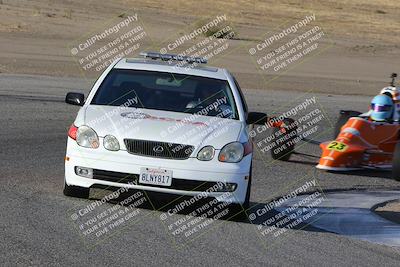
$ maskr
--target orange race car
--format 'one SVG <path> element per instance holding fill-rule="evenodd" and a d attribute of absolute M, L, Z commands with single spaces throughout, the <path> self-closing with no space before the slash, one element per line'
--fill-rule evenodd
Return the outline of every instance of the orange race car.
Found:
<path fill-rule="evenodd" d="M 393 178 L 400 181 L 400 88 L 394 85 L 396 74 L 392 74 L 392 80 L 391 85 L 382 89 L 379 95 L 375 97 L 372 101 L 370 110 L 366 113 L 362 114 L 355 111 L 341 111 L 340 117 L 336 125 L 335 134 L 336 140 L 325 142 L 320 144 L 322 152 L 317 168 L 330 171 L 349 171 L 367 168 L 378 169 L 392 169 Z"/>

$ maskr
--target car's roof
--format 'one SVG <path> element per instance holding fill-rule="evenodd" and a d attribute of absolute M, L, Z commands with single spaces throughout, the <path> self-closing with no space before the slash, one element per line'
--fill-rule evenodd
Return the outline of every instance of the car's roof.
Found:
<path fill-rule="evenodd" d="M 145 70 L 152 71 L 156 71 L 174 73 L 206 77 L 224 80 L 227 80 L 227 73 L 226 69 L 214 67 L 207 66 L 203 64 L 191 65 L 187 63 L 180 61 L 174 61 L 170 62 L 145 58 L 122 58 L 113 68 L 122 69 Z"/>

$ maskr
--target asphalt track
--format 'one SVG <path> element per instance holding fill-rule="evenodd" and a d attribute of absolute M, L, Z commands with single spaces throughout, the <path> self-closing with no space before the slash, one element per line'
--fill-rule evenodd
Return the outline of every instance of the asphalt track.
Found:
<path fill-rule="evenodd" d="M 4 265 L 82 265 L 99 266 L 115 264 L 144 265 L 181 265 L 280 266 L 284 265 L 333 266 L 343 265 L 398 266 L 400 262 L 400 252 L 398 248 L 355 239 L 306 224 L 293 228 L 274 238 L 262 235 L 258 229 L 262 221 L 236 221 L 218 220 L 196 237 L 176 241 L 161 220 L 166 212 L 154 210 L 152 205 L 140 208 L 136 219 L 116 229 L 108 237 L 93 239 L 83 237 L 72 216 L 82 207 L 86 207 L 95 201 L 63 197 L 63 160 L 68 126 L 73 122 L 78 108 L 64 104 L 65 93 L 69 91 L 83 92 L 87 94 L 93 81 L 60 77 L 13 75 L 1 74 L 0 79 L 0 160 L 1 164 L 0 203 L 0 262 Z M 370 97 L 315 94 L 311 90 L 308 95 L 317 98 L 319 107 L 325 112 L 324 120 L 319 123 L 321 133 L 312 137 L 312 142 L 301 142 L 290 162 L 272 161 L 268 154 L 256 153 L 253 169 L 253 185 L 251 198 L 252 212 L 309 181 L 317 181 L 317 188 L 309 188 L 310 192 L 318 188 L 324 192 L 354 189 L 394 190 L 400 188 L 400 184 L 392 180 L 389 173 L 365 171 L 349 174 L 335 174 L 316 171 L 314 167 L 319 151 L 318 142 L 329 139 L 332 134 L 331 124 L 337 116 L 339 109 L 365 110 Z M 294 92 L 260 91 L 247 90 L 245 94 L 251 110 L 278 114 L 294 106 L 297 98 L 307 97 Z M 113 203 L 105 203 L 98 208 L 105 211 L 115 206 Z M 174 218 L 184 218 L 184 213 Z M 164 205 L 151 200 L 159 206 Z M 92 191 L 91 198 L 96 198 Z"/>

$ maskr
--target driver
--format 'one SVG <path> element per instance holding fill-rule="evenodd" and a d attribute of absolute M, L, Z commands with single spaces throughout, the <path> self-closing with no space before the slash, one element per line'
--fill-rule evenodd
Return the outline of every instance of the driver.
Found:
<path fill-rule="evenodd" d="M 188 109 L 203 109 L 207 108 L 208 112 L 208 115 L 214 116 L 215 115 L 221 116 L 227 118 L 234 115 L 231 107 L 227 101 L 227 97 L 226 97 L 223 89 L 213 87 L 205 83 L 201 83 L 197 85 L 195 96 L 193 100 L 188 103 L 186 107 Z M 226 104 L 221 100 L 225 99 Z"/>
<path fill-rule="evenodd" d="M 393 113 L 394 107 L 392 98 L 385 94 L 381 94 L 374 97 L 371 102 L 371 108 L 370 113 L 369 115 L 371 120 L 381 122 L 389 122 L 393 121 Z"/>
<path fill-rule="evenodd" d="M 383 94 L 387 95 L 391 98 L 392 98 L 394 104 L 393 119 L 395 121 L 400 121 L 400 87 L 390 86 L 382 89 L 380 93 Z"/>
<path fill-rule="evenodd" d="M 190 101 L 187 105 L 186 108 L 193 108 L 197 107 L 202 108 L 206 106 L 208 104 L 210 104 L 215 97 L 218 91 L 211 89 L 211 87 L 206 85 L 201 84 L 197 86 L 195 95 L 194 100 Z"/>

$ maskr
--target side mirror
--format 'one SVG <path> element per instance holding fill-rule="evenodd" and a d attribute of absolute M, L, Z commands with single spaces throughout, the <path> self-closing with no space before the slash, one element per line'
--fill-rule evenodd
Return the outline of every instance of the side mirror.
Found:
<path fill-rule="evenodd" d="M 248 115 L 246 122 L 248 124 L 256 124 L 261 125 L 266 123 L 267 121 L 267 115 L 266 113 L 256 112 L 249 112 Z"/>
<path fill-rule="evenodd" d="M 84 102 L 84 94 L 78 93 L 69 92 L 66 96 L 65 101 L 68 104 L 80 106 L 83 106 Z"/>

